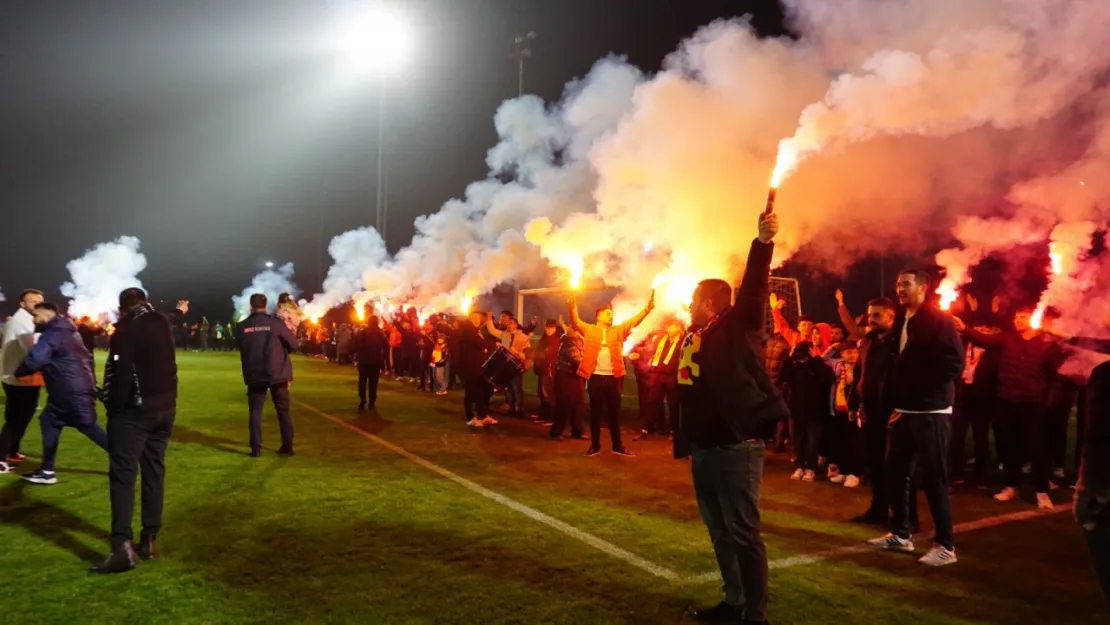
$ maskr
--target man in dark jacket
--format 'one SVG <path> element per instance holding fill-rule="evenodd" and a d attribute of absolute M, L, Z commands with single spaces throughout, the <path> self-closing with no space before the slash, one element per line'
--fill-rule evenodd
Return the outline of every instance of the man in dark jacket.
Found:
<path fill-rule="evenodd" d="M 563 433 L 569 421 L 571 437 L 577 440 L 585 439 L 583 427 L 586 409 L 585 400 L 585 379 L 577 375 L 582 356 L 583 342 L 581 335 L 572 330 L 567 330 L 561 338 L 555 369 L 555 393 L 554 420 L 549 433 L 549 438 L 554 441 L 564 441 Z"/>
<path fill-rule="evenodd" d="M 867 307 L 868 327 L 860 346 L 860 360 L 857 366 L 856 383 L 849 398 L 850 416 L 859 418 L 863 424 L 863 431 L 871 476 L 872 499 L 869 510 L 855 519 L 856 522 L 878 524 L 885 526 L 889 523 L 889 490 L 886 479 L 885 462 L 888 423 L 892 410 L 884 393 L 888 373 L 897 354 L 897 338 L 893 331 L 896 312 L 894 302 L 886 297 L 870 300 Z"/>
<path fill-rule="evenodd" d="M 930 281 L 927 272 L 909 269 L 898 274 L 896 289 L 900 303 L 906 308 L 894 324 L 899 349 L 886 382 L 886 391 L 892 411 L 889 423 L 887 470 L 890 481 L 893 514 L 890 534 L 869 541 L 873 546 L 912 553 L 914 547 L 910 536 L 909 501 L 912 472 L 915 460 L 921 471 L 921 481 L 936 528 L 933 548 L 917 561 L 926 566 L 943 566 L 957 561 L 954 547 L 947 466 L 950 422 L 954 401 L 955 383 L 964 368 L 965 351 L 954 322 L 949 314 L 926 304 Z"/>
<path fill-rule="evenodd" d="M 460 373 L 465 387 L 464 398 L 464 412 L 468 425 L 472 427 L 481 427 L 498 423 L 488 415 L 490 392 L 490 386 L 482 374 L 482 368 L 486 360 L 488 350 L 494 346 L 493 342 L 484 338 L 481 331 L 483 320 L 482 312 L 469 312 L 468 322 L 462 324 L 459 336 L 459 359 Z"/>
<path fill-rule="evenodd" d="M 1038 507 L 1050 510 L 1054 507 L 1048 495 L 1051 470 L 1051 430 L 1046 408 L 1049 385 L 1066 356 L 1058 342 L 1031 325 L 1033 308 L 1023 308 L 1015 312 L 1012 329 L 996 334 L 989 334 L 965 327 L 961 321 L 956 322 L 970 343 L 978 347 L 998 349 L 1000 353 L 997 394 L 998 398 L 995 418 L 1001 427 L 1005 488 L 994 497 L 1000 501 L 1010 501 L 1016 497 L 1021 477 L 1021 468 L 1027 455 L 1031 459 Z"/>
<path fill-rule="evenodd" d="M 162 525 L 165 467 L 165 455 L 175 418 L 177 393 L 177 371 L 173 327 L 188 311 L 188 301 L 178 301 L 176 316 L 157 313 L 149 303 L 145 292 L 139 288 L 129 288 L 120 293 L 120 317 L 110 341 L 108 357 L 100 396 L 108 415 L 108 440 L 111 513 L 111 552 L 106 560 L 92 569 L 95 573 L 115 573 L 130 570 L 142 559 L 151 560 L 157 558 L 156 537 Z M 140 470 L 142 483 L 141 517 L 142 528 L 138 553 L 134 550 L 132 524 L 135 499 L 135 482 Z"/>
<path fill-rule="evenodd" d="M 238 324 L 236 335 L 241 358 L 244 381 L 248 388 L 249 419 L 251 457 L 259 457 L 261 453 L 262 434 L 261 418 L 267 392 L 271 395 L 278 417 L 282 442 L 278 454 L 293 456 L 293 426 L 290 414 L 289 385 L 293 378 L 293 368 L 290 356 L 298 348 L 298 341 L 285 324 L 267 313 L 267 297 L 263 294 L 257 293 L 250 296 L 251 315 Z"/>
<path fill-rule="evenodd" d="M 367 324 L 355 337 L 352 344 L 352 350 L 357 356 L 359 374 L 358 391 L 360 400 L 359 411 L 368 408 L 374 409 L 376 403 L 379 378 L 389 349 L 388 340 L 380 328 L 378 316 L 370 315 Z"/>
<path fill-rule="evenodd" d="M 664 436 L 669 436 L 679 427 L 678 420 L 677 372 L 684 335 L 682 324 L 676 319 L 669 319 L 663 332 L 657 334 L 649 343 L 649 348 L 643 352 L 641 365 L 644 369 L 647 388 L 647 412 L 644 431 L 645 437 L 649 434 L 659 433 Z"/>
<path fill-rule="evenodd" d="M 725 599 L 715 607 L 695 613 L 698 621 L 764 623 L 766 619 L 768 568 L 766 551 L 760 533 L 759 501 L 765 446 L 758 433 L 762 427 L 787 413 L 785 402 L 766 372 L 760 346 L 774 236 L 778 231 L 777 215 L 760 215 L 758 239 L 752 242 L 743 279 L 734 307 L 730 307 L 732 286 L 724 280 L 707 280 L 700 283 L 694 292 L 690 310 L 694 327 L 684 342 L 678 373 L 681 424 L 691 449 L 693 483 L 701 516 L 707 526 L 724 582 Z"/>
<path fill-rule="evenodd" d="M 68 319 L 59 315 L 56 305 L 44 302 L 36 305 L 33 313 L 36 331 L 42 334 L 24 361 L 13 374 L 18 378 L 42 372 L 48 395 L 47 406 L 40 415 L 43 450 L 42 462 L 39 469 L 23 476 L 24 480 L 38 484 L 50 485 L 57 482 L 54 464 L 62 429 L 67 426 L 75 428 L 103 449 L 107 449 L 107 435 L 97 422 L 95 385 L 92 356 L 85 347 L 74 323 Z"/>
<path fill-rule="evenodd" d="M 555 372 L 561 338 L 563 333 L 554 319 L 548 319 L 544 327 L 544 332 L 539 339 L 533 351 L 534 370 L 537 376 L 537 384 L 540 400 L 540 420 L 544 422 L 554 422 L 555 388 Z"/>
<path fill-rule="evenodd" d="M 1075 488 L 1074 514 L 1083 531 L 1104 597 L 1110 604 L 1110 361 L 1094 367 L 1089 379 L 1086 395 L 1088 417 L 1081 455 L 1079 478 Z M 1110 340 L 1092 348 L 1105 353 L 1110 353 Z"/>

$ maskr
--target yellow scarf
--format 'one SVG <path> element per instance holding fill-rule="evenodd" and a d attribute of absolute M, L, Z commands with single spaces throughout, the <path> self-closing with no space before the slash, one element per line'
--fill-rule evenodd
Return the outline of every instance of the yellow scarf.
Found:
<path fill-rule="evenodd" d="M 669 336 L 663 335 L 659 342 L 651 364 L 654 367 L 658 366 Z M 667 352 L 664 364 L 669 364 L 679 341 L 676 340 L 671 342 L 670 348 Z"/>

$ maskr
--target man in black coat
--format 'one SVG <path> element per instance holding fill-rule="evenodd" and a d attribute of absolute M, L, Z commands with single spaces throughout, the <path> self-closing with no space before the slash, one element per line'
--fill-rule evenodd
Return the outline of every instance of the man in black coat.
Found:
<path fill-rule="evenodd" d="M 761 336 L 773 248 L 772 240 L 778 229 L 777 215 L 760 215 L 758 239 L 752 242 L 742 283 L 734 306 L 730 306 L 732 286 L 724 280 L 706 280 L 697 285 L 690 308 L 693 325 L 685 340 L 678 366 L 678 380 L 682 430 L 691 449 L 693 482 L 700 514 L 709 532 L 724 583 L 724 600 L 712 608 L 698 611 L 695 616 L 698 621 L 766 623 L 768 568 L 766 551 L 761 537 L 759 504 L 765 445 L 758 432 L 767 424 L 782 418 L 788 412 L 784 400 L 766 372 L 761 351 Z"/>
<path fill-rule="evenodd" d="M 150 560 L 157 558 L 156 537 L 162 523 L 166 450 L 175 419 L 177 392 L 177 371 L 173 327 L 188 310 L 188 301 L 178 301 L 176 318 L 157 313 L 148 302 L 146 293 L 141 288 L 128 288 L 120 294 L 120 318 L 111 337 L 100 397 L 106 408 L 111 510 L 111 553 L 105 561 L 91 569 L 97 573 L 113 573 L 131 570 L 141 559 Z M 132 524 L 135 496 L 135 480 L 141 469 L 142 485 L 141 520 L 143 526 L 137 555 L 132 543 Z"/>
<path fill-rule="evenodd" d="M 494 425 L 498 423 L 488 415 L 489 400 L 491 393 L 491 386 L 483 377 L 482 368 L 488 356 L 488 351 L 496 345 L 482 335 L 483 315 L 479 312 L 470 312 L 468 322 L 463 323 L 459 335 L 459 359 L 460 373 L 465 386 L 464 399 L 464 413 L 469 427 L 482 427 L 486 425 Z"/>
<path fill-rule="evenodd" d="M 380 327 L 379 317 L 371 314 L 366 325 L 355 337 L 352 346 L 352 350 L 357 356 L 359 375 L 358 389 L 360 401 L 359 410 L 369 408 L 374 409 L 376 402 L 379 379 L 389 348 L 388 340 Z"/>
<path fill-rule="evenodd" d="M 296 337 L 283 322 L 266 313 L 268 300 L 264 294 L 257 293 L 250 296 L 251 315 L 238 324 L 236 333 L 237 345 L 241 355 L 242 371 L 247 390 L 250 415 L 249 421 L 251 457 L 259 457 L 261 453 L 261 418 L 267 392 L 271 395 L 278 416 L 282 442 L 278 454 L 293 456 L 293 426 L 290 414 L 290 402 L 289 385 L 293 378 L 293 369 L 290 355 L 295 352 L 299 344 Z"/>
<path fill-rule="evenodd" d="M 898 339 L 898 350 L 886 381 L 885 396 L 892 411 L 888 425 L 887 467 L 893 511 L 890 534 L 867 541 L 874 546 L 892 550 L 910 552 L 914 550 L 910 529 L 909 504 L 912 469 L 917 464 L 935 528 L 934 547 L 917 562 L 927 566 L 941 566 L 956 563 L 949 492 L 948 461 L 951 416 L 953 412 L 955 384 L 965 367 L 965 350 L 953 319 L 948 313 L 926 304 L 931 283 L 928 274 L 920 270 L 907 270 L 899 274 L 896 285 L 899 302 L 906 308 L 895 321 L 894 330 Z"/>

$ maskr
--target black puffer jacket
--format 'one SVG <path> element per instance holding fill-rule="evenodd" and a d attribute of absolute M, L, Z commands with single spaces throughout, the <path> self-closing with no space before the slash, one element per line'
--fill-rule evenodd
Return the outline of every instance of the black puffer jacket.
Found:
<path fill-rule="evenodd" d="M 781 334 L 776 333 L 769 339 L 764 346 L 764 361 L 767 372 L 771 379 L 772 383 L 779 387 L 782 383 L 781 374 L 784 362 L 788 358 L 790 351 L 790 344 Z"/>
<path fill-rule="evenodd" d="M 577 374 L 581 361 L 583 353 L 583 338 L 577 332 L 571 331 L 563 335 L 561 339 L 557 357 L 556 370 L 559 372 Z"/>

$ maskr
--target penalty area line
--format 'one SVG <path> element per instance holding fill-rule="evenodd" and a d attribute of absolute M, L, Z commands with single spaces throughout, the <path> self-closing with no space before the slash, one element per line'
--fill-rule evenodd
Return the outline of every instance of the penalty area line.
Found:
<path fill-rule="evenodd" d="M 431 462 L 377 436 L 356 427 L 348 422 L 297 399 L 292 399 L 293 403 L 321 417 L 353 432 L 390 451 L 479 495 L 496 502 L 567 535 L 600 551 L 660 578 L 674 582 L 682 578 L 674 571 L 651 562 L 615 545 L 564 522 L 491 490 Z"/>

